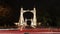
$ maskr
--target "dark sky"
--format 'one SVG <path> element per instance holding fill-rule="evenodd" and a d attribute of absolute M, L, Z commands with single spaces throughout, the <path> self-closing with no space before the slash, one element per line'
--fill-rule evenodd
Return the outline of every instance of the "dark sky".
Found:
<path fill-rule="evenodd" d="M 38 10 L 39 10 L 43 9 L 45 12 L 45 9 L 51 8 L 55 9 L 53 8 L 57 9 L 55 10 L 59 10 L 60 4 L 59 0 L 1 0 L 4 1 L 7 3 L 12 5 L 17 8 L 20 8 L 21 6 L 25 8 L 30 9 L 34 7 L 34 4 L 37 9 Z M 53 10 L 53 12 L 54 12 L 54 11 Z M 59 12 L 60 11 L 58 11 L 58 12 Z"/>
<path fill-rule="evenodd" d="M 60 8 L 60 4 L 59 0 L 1 0 L 4 1 L 6 3 L 7 3 L 13 6 L 16 11 L 15 12 L 15 16 L 16 16 L 20 15 L 18 14 L 21 7 L 23 7 L 25 9 L 33 9 L 34 5 L 36 7 L 37 11 L 37 16 L 38 16 L 48 13 L 52 16 L 59 16 L 60 15 L 60 11 L 59 6 Z"/>
<path fill-rule="evenodd" d="M 6 3 L 11 6 L 12 6 L 13 9 L 14 7 L 14 11 L 12 15 L 11 13 L 12 17 L 13 19 L 14 17 L 14 20 L 18 21 L 19 17 L 20 13 L 19 15 L 20 11 L 20 8 L 23 7 L 25 9 L 33 9 L 34 5 L 36 7 L 37 11 L 37 18 L 38 20 L 36 21 L 40 21 L 40 17 L 43 16 L 47 16 L 48 18 L 48 16 L 54 21 L 53 25 L 54 24 L 58 23 L 60 26 L 59 22 L 60 23 L 60 1 L 58 0 L 0 0 L 0 2 Z M 57 20 L 58 22 L 56 22 Z M 44 22 L 44 21 L 43 20 L 43 22 Z"/>

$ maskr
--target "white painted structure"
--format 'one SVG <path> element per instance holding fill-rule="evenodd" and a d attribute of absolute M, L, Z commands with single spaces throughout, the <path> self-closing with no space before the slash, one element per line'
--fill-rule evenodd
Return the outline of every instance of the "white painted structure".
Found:
<path fill-rule="evenodd" d="M 30 20 L 31 22 L 31 26 L 37 26 L 36 14 L 36 9 L 34 7 L 33 10 L 23 10 L 23 8 L 21 8 L 20 15 L 19 22 L 19 26 L 24 25 L 24 24 L 27 25 L 26 22 L 26 21 Z M 29 12 L 28 11 L 33 13 L 33 19 L 25 19 L 25 21 L 23 15 L 25 12 Z"/>

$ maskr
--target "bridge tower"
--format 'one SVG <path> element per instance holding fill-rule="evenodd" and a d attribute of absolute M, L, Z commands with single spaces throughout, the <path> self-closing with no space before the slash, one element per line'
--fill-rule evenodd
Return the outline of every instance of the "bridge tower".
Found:
<path fill-rule="evenodd" d="M 26 21 L 31 20 L 31 26 L 37 26 L 37 22 L 36 15 L 36 8 L 33 8 L 33 10 L 23 10 L 23 8 L 21 8 L 20 14 L 19 25 L 20 26 L 25 24 L 26 26 Z M 28 12 L 28 11 L 32 13 L 33 13 L 33 19 L 26 19 L 24 20 L 23 14 L 26 12 Z"/>

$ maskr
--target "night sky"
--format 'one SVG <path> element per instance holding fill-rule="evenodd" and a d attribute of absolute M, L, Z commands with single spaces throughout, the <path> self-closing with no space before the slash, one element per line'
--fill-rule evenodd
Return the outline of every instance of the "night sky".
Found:
<path fill-rule="evenodd" d="M 60 16 L 60 4 L 59 0 L 1 0 L 6 3 L 7 3 L 7 4 L 12 6 L 15 10 L 15 12 L 13 12 L 14 17 L 13 15 L 15 21 L 18 21 L 19 17 L 19 12 L 21 7 L 23 7 L 25 9 L 33 9 L 33 7 L 36 7 L 37 13 L 37 19 L 39 23 L 41 21 L 41 17 L 45 16 L 45 17 L 49 18 L 47 17 L 51 18 L 54 23 L 53 24 L 57 21 L 58 25 L 59 24 Z M 1 1 L 0 0 L 0 2 L 1 2 Z"/>

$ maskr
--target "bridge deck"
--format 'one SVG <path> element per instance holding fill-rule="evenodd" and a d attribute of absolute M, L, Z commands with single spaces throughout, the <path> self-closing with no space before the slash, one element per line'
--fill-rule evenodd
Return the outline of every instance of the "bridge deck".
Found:
<path fill-rule="evenodd" d="M 21 29 L 23 30 L 17 29 L 0 29 L 0 34 L 23 34 L 28 32 L 30 34 L 51 34 L 55 33 L 56 34 L 60 34 L 60 28 L 38 28 L 34 29 Z"/>

